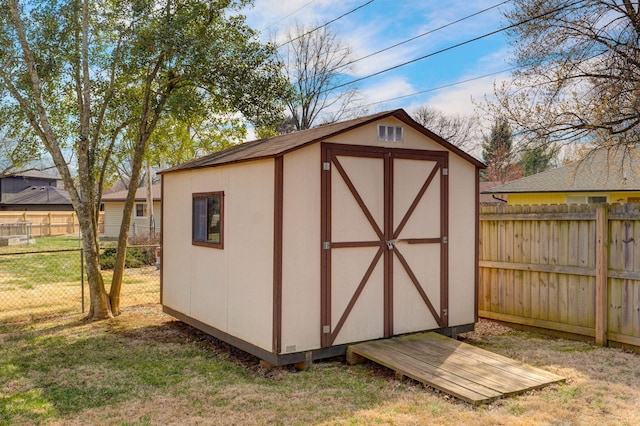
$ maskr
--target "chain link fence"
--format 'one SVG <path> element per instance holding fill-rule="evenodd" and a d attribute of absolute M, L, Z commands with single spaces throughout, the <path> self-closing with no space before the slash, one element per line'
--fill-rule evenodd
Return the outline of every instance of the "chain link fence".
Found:
<path fill-rule="evenodd" d="M 89 291 L 84 271 L 83 250 L 79 248 L 35 251 L 0 250 L 0 323 L 31 321 L 40 318 L 71 313 L 81 313 L 89 309 Z M 160 275 L 156 259 L 156 245 L 132 246 L 127 248 L 127 266 L 124 273 L 121 295 L 121 307 L 155 303 L 159 303 L 159 283 Z M 108 247 L 101 249 L 102 274 L 108 291 L 111 283 L 113 262 L 117 249 Z"/>

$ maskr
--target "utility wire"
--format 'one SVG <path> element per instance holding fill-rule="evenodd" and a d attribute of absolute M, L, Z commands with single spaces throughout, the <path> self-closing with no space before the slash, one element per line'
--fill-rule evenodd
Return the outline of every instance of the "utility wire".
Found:
<path fill-rule="evenodd" d="M 405 40 L 372 53 L 346 63 L 340 68 L 342 68 L 384 52 L 392 49 L 438 31 L 476 16 L 503 5 L 514 0 L 506 0 L 494 5 L 469 15 L 448 23 L 441 26 Z"/>
<path fill-rule="evenodd" d="M 585 0 L 578 0 L 578 1 L 568 4 L 524 20 L 498 29 L 477 37 L 470 39 L 422 56 L 368 75 L 345 83 L 340 84 L 324 90 L 321 93 L 327 92 L 365 80 L 399 68 L 425 59 L 436 55 L 471 43 L 505 31 L 557 12 L 575 5 L 584 1 Z"/>
<path fill-rule="evenodd" d="M 311 30 L 288 41 L 277 46 L 276 48 L 280 48 L 297 40 L 320 29 L 325 27 L 338 20 L 353 13 L 358 10 L 370 4 L 376 0 L 370 0 L 363 4 L 362 4 L 355 8 L 337 17 L 330 21 Z"/>
<path fill-rule="evenodd" d="M 432 92 L 455 86 L 474 81 L 483 79 L 489 77 L 512 71 L 519 67 L 513 67 L 501 70 L 479 76 L 473 77 L 466 79 L 423 90 L 416 92 L 387 99 L 370 103 L 356 107 L 343 110 L 348 111 L 360 109 L 366 107 L 402 99 L 411 97 L 426 93 Z"/>
<path fill-rule="evenodd" d="M 265 26 L 265 30 L 281 22 L 286 19 L 295 14 L 301 10 L 307 7 L 313 3 L 318 0 L 311 0 L 302 6 L 283 17 L 274 22 L 266 27 Z"/>

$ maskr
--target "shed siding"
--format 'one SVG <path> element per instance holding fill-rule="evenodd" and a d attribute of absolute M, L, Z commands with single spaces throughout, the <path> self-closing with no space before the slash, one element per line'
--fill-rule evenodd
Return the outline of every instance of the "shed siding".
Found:
<path fill-rule="evenodd" d="M 273 177 L 274 163 L 272 159 L 249 163 L 170 174 L 164 177 L 164 198 L 165 231 L 163 235 L 163 302 L 166 306 L 264 349 L 271 351 L 272 320 L 273 220 Z M 219 249 L 191 245 L 192 193 L 224 191 L 224 249 Z"/>
<path fill-rule="evenodd" d="M 395 148 L 428 150 L 441 151 L 445 150 L 442 145 L 430 140 L 424 135 L 396 118 L 389 117 L 371 124 L 360 127 L 334 137 L 329 140 L 330 142 L 355 145 L 366 145 L 383 147 L 388 148 Z M 378 141 L 377 136 L 378 124 L 392 126 L 401 126 L 404 130 L 404 137 L 402 142 L 388 142 Z"/>
<path fill-rule="evenodd" d="M 477 242 L 475 238 L 475 213 L 477 209 L 475 181 L 476 177 L 475 167 L 460 157 L 450 154 L 449 159 L 449 298 L 449 326 L 463 325 L 474 323 L 475 301 L 475 250 Z"/>
<path fill-rule="evenodd" d="M 282 313 L 282 353 L 315 349 L 320 347 L 320 244 L 320 189 L 321 181 L 320 144 L 313 145 L 293 152 L 284 157 L 283 260 Z"/>

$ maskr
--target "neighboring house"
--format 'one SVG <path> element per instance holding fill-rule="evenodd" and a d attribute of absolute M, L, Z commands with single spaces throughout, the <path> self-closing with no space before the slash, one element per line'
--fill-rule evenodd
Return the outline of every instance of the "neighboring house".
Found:
<path fill-rule="evenodd" d="M 494 195 L 506 198 L 509 205 L 560 204 L 587 204 L 640 202 L 640 155 L 634 148 L 623 155 L 622 150 L 615 152 L 599 151 L 582 161 L 529 176 L 492 188 L 483 191 L 483 195 Z"/>
<path fill-rule="evenodd" d="M 28 171 L 0 178 L 0 211 L 72 211 L 73 207 L 68 192 L 63 188 L 60 178 L 40 171 Z"/>
<path fill-rule="evenodd" d="M 131 220 L 130 236 L 137 235 L 146 235 L 160 232 L 161 216 L 161 187 L 159 183 L 152 186 L 153 206 L 153 224 L 151 224 L 147 205 L 147 187 L 138 188 L 136 192 L 134 209 Z M 124 206 L 128 190 L 121 190 L 119 191 L 103 194 L 102 201 L 104 209 L 104 237 L 111 238 L 117 238 L 119 234 L 122 222 Z"/>
<path fill-rule="evenodd" d="M 344 354 L 348 343 L 434 329 L 450 335 L 473 329 L 477 316 L 476 308 L 478 257 L 479 171 L 485 165 L 416 122 L 404 110 L 396 110 L 247 143 L 162 171 L 163 222 L 161 276 L 161 299 L 164 311 L 183 321 L 276 365 L 291 364 Z"/>
<path fill-rule="evenodd" d="M 479 184 L 480 195 L 479 200 L 481 206 L 489 206 L 493 205 L 506 204 L 506 199 L 498 195 L 494 194 L 484 193 L 488 190 L 498 186 L 503 185 L 503 183 L 499 181 L 481 181 Z"/>

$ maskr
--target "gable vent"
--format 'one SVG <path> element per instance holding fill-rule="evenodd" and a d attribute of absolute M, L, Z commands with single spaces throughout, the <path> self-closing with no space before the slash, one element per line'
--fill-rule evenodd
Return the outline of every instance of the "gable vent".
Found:
<path fill-rule="evenodd" d="M 403 127 L 399 126 L 378 125 L 378 141 L 391 142 L 403 142 Z"/>

